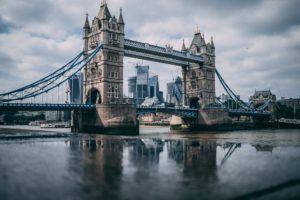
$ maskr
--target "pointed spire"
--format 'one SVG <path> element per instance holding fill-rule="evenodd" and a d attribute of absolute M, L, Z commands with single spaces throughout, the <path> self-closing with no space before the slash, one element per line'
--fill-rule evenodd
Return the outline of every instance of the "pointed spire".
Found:
<path fill-rule="evenodd" d="M 203 43 L 206 44 L 205 39 L 204 33 L 203 32 L 202 37 Z"/>
<path fill-rule="evenodd" d="M 213 49 L 215 48 L 213 40 L 213 36 L 211 36 L 211 45 Z"/>
<path fill-rule="evenodd" d="M 122 14 L 122 8 L 120 8 L 120 13 L 118 21 L 119 24 L 124 24 L 124 22 Z"/>
<path fill-rule="evenodd" d="M 85 23 L 83 28 L 86 29 L 90 29 L 90 27 L 88 17 L 88 13 L 86 13 L 86 18 Z"/>
<path fill-rule="evenodd" d="M 98 15 L 98 18 L 101 19 L 107 19 L 107 20 L 111 18 L 111 15 L 107 6 L 106 0 L 102 0 L 100 8 Z"/>
<path fill-rule="evenodd" d="M 202 35 L 200 34 L 200 32 L 201 34 L 198 24 L 195 31 L 195 35 L 198 34 Z"/>
<path fill-rule="evenodd" d="M 187 51 L 185 44 L 184 38 L 183 41 L 181 51 L 185 51 L 183 52 Z"/>
<path fill-rule="evenodd" d="M 101 6 L 105 4 L 106 4 L 106 0 L 99 0 L 101 1 L 100 4 Z"/>

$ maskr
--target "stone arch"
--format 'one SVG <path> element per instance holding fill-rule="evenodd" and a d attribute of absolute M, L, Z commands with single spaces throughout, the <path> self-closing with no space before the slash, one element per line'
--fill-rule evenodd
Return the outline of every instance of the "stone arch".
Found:
<path fill-rule="evenodd" d="M 102 101 L 100 91 L 95 88 L 91 88 L 88 92 L 86 98 L 86 104 L 93 104 L 91 105 L 97 104 L 101 104 Z"/>
<path fill-rule="evenodd" d="M 199 102 L 199 97 L 191 97 L 189 100 L 189 107 L 192 108 L 199 108 L 200 107 Z"/>

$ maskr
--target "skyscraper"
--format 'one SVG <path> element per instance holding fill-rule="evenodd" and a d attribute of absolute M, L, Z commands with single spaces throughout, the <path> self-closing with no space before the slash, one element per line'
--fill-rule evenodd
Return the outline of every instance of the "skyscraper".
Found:
<path fill-rule="evenodd" d="M 142 104 L 146 97 L 147 97 L 151 98 L 156 97 L 161 101 L 159 102 L 163 102 L 163 99 L 160 94 L 159 87 L 159 82 L 158 75 L 150 75 L 149 72 L 149 66 L 145 66 L 137 65 L 135 66 L 136 76 L 130 77 L 129 76 L 128 83 L 128 96 L 135 99 L 137 103 L 138 104 Z"/>
<path fill-rule="evenodd" d="M 82 104 L 83 102 L 83 73 L 79 73 L 81 74 L 74 75 L 71 79 L 68 80 L 69 87 L 69 91 L 70 103 L 73 104 Z"/>
<path fill-rule="evenodd" d="M 167 91 L 166 102 L 168 103 L 172 103 L 176 105 L 182 105 L 182 88 L 183 86 L 182 81 L 180 77 L 177 77 L 174 82 L 167 83 Z"/>

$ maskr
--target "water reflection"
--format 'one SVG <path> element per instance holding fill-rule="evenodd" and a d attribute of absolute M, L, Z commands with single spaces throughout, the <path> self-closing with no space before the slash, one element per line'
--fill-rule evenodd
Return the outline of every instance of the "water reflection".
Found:
<path fill-rule="evenodd" d="M 169 140 L 167 143 L 168 148 L 168 153 L 169 157 L 175 160 L 179 164 L 183 163 L 183 174 L 186 176 L 196 178 L 205 178 L 206 180 L 216 178 L 216 174 L 215 173 L 217 165 L 216 164 L 216 152 L 217 145 L 215 141 L 207 141 L 195 140 L 191 141 L 187 140 Z"/>
<path fill-rule="evenodd" d="M 159 157 L 161 152 L 163 152 L 164 143 L 165 142 L 160 139 L 136 139 L 138 140 L 134 140 L 128 141 L 128 146 L 126 147 L 130 149 L 130 160 L 132 161 L 136 164 L 141 162 L 145 162 L 153 164 L 158 164 L 159 162 Z"/>
<path fill-rule="evenodd" d="M 217 174 L 217 147 L 220 146 L 227 152 L 221 162 L 222 166 L 232 154 L 236 148 L 240 148 L 242 144 L 229 143 L 219 144 L 215 141 L 205 140 L 189 140 L 185 139 L 171 140 L 166 140 L 157 138 L 153 139 L 142 139 L 138 138 L 128 139 L 110 139 L 103 137 L 91 136 L 84 139 L 72 136 L 67 146 L 78 155 L 78 151 L 82 153 L 82 160 L 80 161 L 82 170 L 82 181 L 85 183 L 86 195 L 92 191 L 93 196 L 99 196 L 105 198 L 110 198 L 117 199 L 124 196 L 130 198 L 133 193 L 129 191 L 137 184 L 142 183 L 139 189 L 145 192 L 149 185 L 163 192 L 163 188 L 175 192 L 181 187 L 197 187 L 202 186 L 202 195 L 215 189 L 211 185 L 215 184 L 218 179 Z M 192 198 L 200 194 L 199 190 L 191 190 L 188 195 Z M 70 163 L 70 166 L 78 165 L 78 160 Z M 155 194 L 150 198 L 161 198 Z M 178 195 L 171 198 L 175 198 L 180 197 Z M 171 186 L 169 181 L 172 181 Z M 170 193 L 165 194 L 172 195 Z"/>
<path fill-rule="evenodd" d="M 91 137 L 87 139 L 81 139 L 76 137 L 72 137 L 70 141 L 69 148 L 77 154 L 79 149 L 81 150 L 82 155 L 79 157 L 83 159 L 78 163 L 78 159 L 76 163 L 71 161 L 70 166 L 79 166 L 79 169 L 82 169 L 82 183 L 84 183 L 83 188 L 82 186 L 83 193 L 87 198 L 114 199 L 119 199 L 119 191 L 121 182 L 122 172 L 122 159 L 123 144 L 122 140 L 104 140 Z M 73 156 L 78 157 L 78 154 Z"/>
<path fill-rule="evenodd" d="M 263 173 L 260 163 L 262 158 L 269 162 L 274 162 L 274 158 L 271 153 L 269 157 L 260 157 L 258 152 L 274 152 L 275 144 L 254 143 L 250 145 L 243 145 L 240 143 L 228 142 L 213 140 L 189 139 L 133 138 L 124 138 L 122 139 L 97 136 L 90 136 L 85 138 L 75 137 L 71 137 L 67 145 L 72 152 L 75 152 L 75 157 L 78 157 L 78 151 L 82 153 L 80 164 L 76 161 L 70 162 L 70 166 L 77 165 L 82 171 L 82 178 L 84 197 L 98 197 L 108 199 L 121 199 L 144 198 L 148 199 L 165 198 L 180 199 L 184 198 L 193 199 L 209 194 L 211 199 L 223 197 L 235 197 L 227 191 L 220 189 L 219 193 L 214 193 L 216 186 L 222 184 L 224 177 L 229 180 L 233 179 L 238 183 L 241 181 L 238 177 L 240 173 L 244 174 L 249 180 L 249 186 L 240 188 L 237 194 L 242 195 L 252 189 L 256 195 L 257 180 L 250 178 L 247 170 L 254 170 L 248 166 L 253 162 L 258 163 L 255 170 L 257 174 Z M 255 153 L 256 157 L 251 158 L 254 160 L 244 160 L 244 163 L 237 163 L 236 157 L 243 160 L 240 154 L 244 154 L 245 158 L 251 152 Z M 149 188 L 159 193 L 149 193 Z M 143 193 L 147 193 L 147 197 L 142 196 Z M 277 171 L 273 169 L 269 171 Z M 270 186 L 269 182 L 266 186 Z"/>
<path fill-rule="evenodd" d="M 226 153 L 223 157 L 220 164 L 221 165 L 225 164 L 225 163 L 230 157 L 234 152 L 236 149 L 241 147 L 241 144 L 239 143 L 224 143 L 226 144 L 222 144 L 220 145 Z"/>
<path fill-rule="evenodd" d="M 298 199 L 300 188 L 300 142 L 293 145 L 278 145 L 283 138 L 287 141 L 300 141 L 300 137 L 293 134 L 291 138 L 286 134 L 278 139 L 269 140 L 265 133 L 255 135 L 235 135 L 226 138 L 222 135 L 214 135 L 198 137 L 163 137 L 159 138 L 143 137 L 124 137 L 93 135 L 74 135 L 66 139 L 42 140 L 0 141 L 0 199 L 121 199 L 201 199 L 225 199 L 237 197 L 253 198 L 266 196 L 270 199 L 284 199 L 288 197 Z M 238 142 L 238 137 L 251 142 Z"/>

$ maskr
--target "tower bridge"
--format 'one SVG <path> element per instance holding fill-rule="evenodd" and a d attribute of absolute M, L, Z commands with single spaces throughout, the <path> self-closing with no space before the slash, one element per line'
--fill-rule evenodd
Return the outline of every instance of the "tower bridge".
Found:
<path fill-rule="evenodd" d="M 118 18 L 111 15 L 106 2 L 102 0 L 99 10 L 98 15 L 94 17 L 91 24 L 87 14 L 83 28 L 83 51 L 68 63 L 49 75 L 33 83 L 10 92 L 0 94 L 0 110 L 73 110 L 73 131 L 82 132 L 95 132 L 115 128 L 127 128 L 136 132 L 138 126 L 137 115 L 148 113 L 162 112 L 179 116 L 186 125 L 202 125 L 208 126 L 231 123 L 231 116 L 270 116 L 270 113 L 262 112 L 253 109 L 235 95 L 223 79 L 216 69 L 215 58 L 215 46 L 212 37 L 210 42 L 206 42 L 202 33 L 197 30 L 189 47 L 183 42 L 181 51 L 175 50 L 170 46 L 162 47 L 125 38 L 125 24 L 121 9 Z M 174 65 L 182 67 L 183 87 L 182 95 L 183 101 L 183 107 L 179 108 L 151 107 L 138 107 L 123 98 L 123 62 L 124 56 Z M 84 105 L 70 104 L 61 104 L 39 103 L 27 104 L 20 101 L 46 94 L 70 79 L 81 70 L 84 74 L 83 89 Z M 229 110 L 222 107 L 211 108 L 216 103 L 215 92 L 215 73 L 219 79 L 227 93 L 235 100 L 242 110 Z"/>

